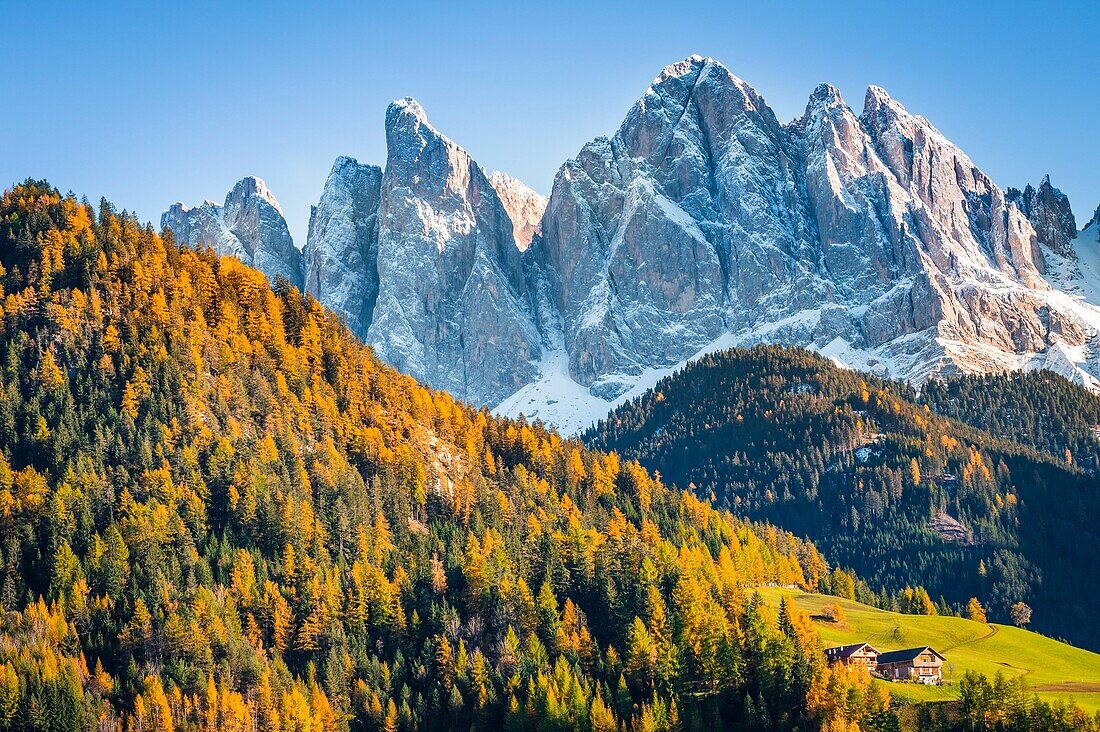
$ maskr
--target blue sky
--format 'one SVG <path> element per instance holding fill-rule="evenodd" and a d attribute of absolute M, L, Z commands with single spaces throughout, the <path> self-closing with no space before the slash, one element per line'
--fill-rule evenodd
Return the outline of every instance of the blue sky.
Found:
<path fill-rule="evenodd" d="M 881 85 L 913 111 L 930 119 L 1003 187 L 1039 181 L 1046 172 L 1070 197 L 1081 226 L 1100 202 L 1100 10 L 1097 3 L 796 3 L 691 2 L 357 3 L 138 3 L 58 4 L 0 0 L 4 110 L 0 123 L 0 186 L 34 176 L 94 199 L 103 196 L 151 221 L 172 201 L 221 200 L 235 181 L 250 173 L 265 178 L 281 202 L 299 245 L 303 244 L 309 214 L 335 156 L 345 154 L 380 165 L 385 161 L 384 112 L 389 100 L 409 94 L 420 99 L 434 125 L 468 149 L 486 169 L 503 169 L 547 194 L 557 168 L 588 139 L 612 132 L 661 67 L 696 52 L 716 57 L 760 91 L 784 121 L 800 114 L 812 89 L 822 80 L 835 84 L 858 113 L 867 84 Z"/>

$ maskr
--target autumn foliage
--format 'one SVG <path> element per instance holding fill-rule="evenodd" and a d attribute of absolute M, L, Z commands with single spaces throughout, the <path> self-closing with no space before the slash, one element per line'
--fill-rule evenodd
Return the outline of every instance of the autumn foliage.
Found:
<path fill-rule="evenodd" d="M 814 547 L 772 527 L 745 523 L 689 494 L 671 491 L 635 463 L 592 451 L 538 425 L 499 419 L 418 384 L 382 365 L 319 303 L 232 260 L 184 248 L 103 202 L 97 210 L 42 183 L 29 182 L 4 193 L 0 208 L 0 729 L 285 730 L 516 728 L 617 730 L 874 727 L 888 719 L 887 701 L 862 675 L 827 669 L 811 622 L 793 606 L 771 612 L 750 589 L 767 582 L 816 588 L 830 570 Z"/>

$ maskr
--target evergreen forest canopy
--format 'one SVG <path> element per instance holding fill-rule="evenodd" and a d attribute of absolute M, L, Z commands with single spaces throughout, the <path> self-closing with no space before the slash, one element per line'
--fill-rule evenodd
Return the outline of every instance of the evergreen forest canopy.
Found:
<path fill-rule="evenodd" d="M 1100 581 L 1095 557 L 1100 555 L 1100 484 L 1097 479 L 1097 439 L 1092 430 L 1100 421 L 1100 400 L 1082 388 L 1050 373 L 977 377 L 930 383 L 920 401 L 909 386 L 847 371 L 810 352 L 769 346 L 708 355 L 659 383 L 653 390 L 615 411 L 585 437 L 591 447 L 614 451 L 742 516 L 770 522 L 814 541 L 830 559 L 855 570 L 878 594 L 856 583 L 823 582 L 822 589 L 906 612 L 962 611 L 975 596 L 994 622 L 1012 622 L 1012 606 L 1021 601 L 1034 609 L 1031 628 L 1100 650 L 1100 629 L 1087 588 Z M 910 603 L 918 583 L 943 602 Z"/>
<path fill-rule="evenodd" d="M 1095 474 L 1100 468 L 1100 396 L 1048 370 L 992 375 L 965 376 L 929 382 L 922 391 L 920 399 L 938 413 L 964 422 L 999 437 L 1032 447 Z"/>
<path fill-rule="evenodd" d="M 623 730 L 712 729 L 891 729 L 896 721 L 885 694 L 860 672 L 826 668 L 810 619 L 793 607 L 770 611 L 750 589 L 766 582 L 816 588 L 830 570 L 814 546 L 770 525 L 753 524 L 665 486 L 637 463 L 587 449 L 539 426 L 494 418 L 386 368 L 331 314 L 281 281 L 274 285 L 236 260 L 180 247 L 104 201 L 96 208 L 30 180 L 0 199 L 0 730 L 405 730 L 492 728 Z"/>

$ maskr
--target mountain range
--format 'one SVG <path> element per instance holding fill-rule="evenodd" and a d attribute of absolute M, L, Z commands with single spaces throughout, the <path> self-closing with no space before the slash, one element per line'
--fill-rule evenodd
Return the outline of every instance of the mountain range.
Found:
<path fill-rule="evenodd" d="M 291 242 L 277 203 L 261 180 L 246 177 L 220 205 L 172 205 L 161 224 L 190 245 L 202 243 L 303 288 L 341 316 L 387 363 L 437 388 L 501 413 L 539 419 L 576 433 L 694 357 L 725 347 L 763 342 L 806 346 L 845 365 L 919 385 L 936 376 L 1046 367 L 1091 388 L 1100 376 L 1100 212 L 1079 232 L 1068 199 L 1046 178 L 1036 187 L 1001 189 L 925 118 L 909 112 L 880 87 L 869 87 L 858 116 L 830 84 L 815 89 L 801 117 L 783 124 L 756 90 L 713 59 L 694 56 L 665 68 L 629 112 L 614 136 L 595 138 L 557 172 L 548 201 L 506 174 L 485 172 L 464 149 L 433 127 L 421 105 L 411 98 L 395 101 L 386 112 L 387 158 L 384 169 L 338 157 L 311 216 L 307 240 L 301 252 Z"/>

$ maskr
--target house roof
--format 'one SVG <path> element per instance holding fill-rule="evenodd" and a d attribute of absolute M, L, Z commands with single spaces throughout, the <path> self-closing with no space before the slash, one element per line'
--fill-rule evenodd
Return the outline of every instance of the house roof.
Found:
<path fill-rule="evenodd" d="M 919 647 L 881 653 L 878 658 L 878 664 L 910 661 L 927 651 L 932 653 L 942 660 L 947 660 L 944 656 L 928 646 Z"/>
<path fill-rule="evenodd" d="M 824 652 L 829 658 L 847 658 L 861 649 L 866 648 L 877 655 L 878 651 L 872 647 L 867 643 L 856 643 L 837 647 L 827 648 Z"/>

